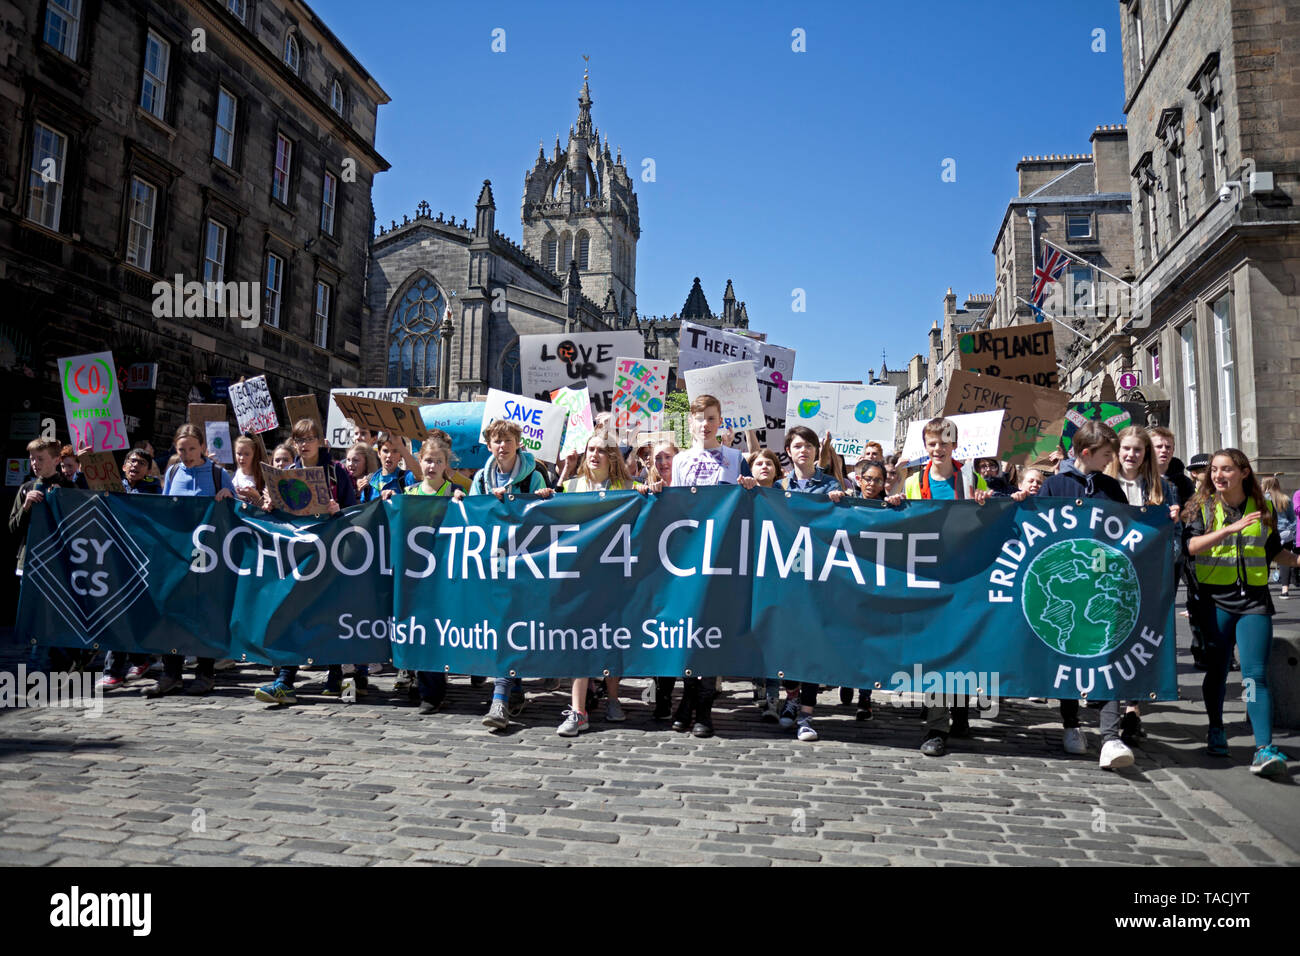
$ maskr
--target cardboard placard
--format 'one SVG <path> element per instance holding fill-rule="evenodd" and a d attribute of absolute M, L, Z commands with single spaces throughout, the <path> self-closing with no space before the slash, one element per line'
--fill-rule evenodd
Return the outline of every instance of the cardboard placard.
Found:
<path fill-rule="evenodd" d="M 1034 385 L 954 370 L 951 376 L 944 411 L 945 416 L 1001 409 L 1006 412 L 1002 422 L 1002 435 L 997 458 L 1019 465 L 1042 463 L 1060 443 L 1065 425 L 1065 413 L 1069 404 L 1069 395 L 1058 390 L 1042 388 Z"/>
<path fill-rule="evenodd" d="M 1058 388 L 1056 349 L 1052 324 L 1044 322 L 959 333 L 957 337 L 959 369 L 1048 388 Z"/>
<path fill-rule="evenodd" d="M 559 454 L 562 459 L 573 452 L 583 453 L 594 431 L 593 419 L 588 390 L 585 385 L 580 388 L 561 388 L 552 393 L 552 403 L 564 409 L 566 414 L 566 424 L 564 436 Z"/>
<path fill-rule="evenodd" d="M 331 397 L 345 417 L 361 427 L 415 439 L 427 438 L 427 430 L 424 425 L 419 406 L 356 395 L 349 395 L 332 392 Z"/>
<path fill-rule="evenodd" d="M 692 402 L 700 395 L 712 395 L 720 400 L 722 414 L 722 429 L 737 432 L 766 427 L 766 423 L 752 362 L 742 361 L 690 370 L 685 373 L 688 394 Z"/>
<path fill-rule="evenodd" d="M 15 459 L 10 458 L 6 460 L 5 486 L 10 487 L 19 487 L 26 479 L 30 471 L 30 462 L 29 458 Z"/>
<path fill-rule="evenodd" d="M 330 391 L 331 401 L 327 403 L 326 440 L 332 448 L 345 448 L 354 442 L 354 423 L 349 422 L 333 399 L 337 395 L 353 395 L 399 403 L 404 402 L 408 394 L 406 388 L 394 387 L 374 387 L 370 388 L 348 388 L 334 389 Z"/>
<path fill-rule="evenodd" d="M 610 412 L 615 388 L 615 367 L 618 356 L 644 357 L 644 340 L 638 331 L 608 331 L 566 334 L 522 335 L 519 340 L 522 389 L 524 395 L 543 400 L 548 399 L 552 392 L 563 387 L 580 387 L 580 383 L 586 382 L 592 406 L 596 412 Z"/>
<path fill-rule="evenodd" d="M 225 404 L 196 404 L 187 405 L 187 422 L 197 426 L 206 439 L 206 427 L 208 422 L 219 421 L 228 423 L 229 410 Z"/>
<path fill-rule="evenodd" d="M 1116 402 L 1071 402 L 1065 414 L 1065 421 L 1062 436 L 1062 445 L 1068 453 L 1072 443 L 1073 435 L 1087 420 L 1098 420 L 1114 429 L 1117 433 L 1132 425 L 1147 426 L 1147 405 L 1140 403 Z"/>
<path fill-rule="evenodd" d="M 110 452 L 93 452 L 79 456 L 78 461 L 90 490 L 121 493 L 124 491 L 121 474 L 114 455 Z"/>
<path fill-rule="evenodd" d="M 286 408 L 287 422 L 290 428 L 298 421 L 302 419 L 311 419 L 315 424 L 319 435 L 325 437 L 325 429 L 321 419 L 317 398 L 313 393 L 308 395 L 285 396 L 283 400 Z"/>
<path fill-rule="evenodd" d="M 1001 439 L 1002 423 L 1005 413 L 1003 409 L 989 411 L 945 416 L 956 426 L 958 433 L 958 442 L 952 458 L 965 463 L 978 458 L 991 458 L 997 456 Z M 900 459 L 909 465 L 928 457 L 924 440 L 923 429 L 928 420 L 917 420 L 910 423 Z"/>
<path fill-rule="evenodd" d="M 897 391 L 895 386 L 874 386 L 851 384 L 790 381 L 787 399 L 786 430 L 798 424 L 810 427 L 821 438 L 827 431 L 831 432 L 833 449 L 851 465 L 860 457 L 869 441 L 892 445 L 895 433 L 895 418 L 894 413 Z"/>
<path fill-rule="evenodd" d="M 258 434 L 278 428 L 279 423 L 266 377 L 262 375 L 249 378 L 242 382 L 229 385 L 229 399 L 234 410 L 239 432 Z"/>
<path fill-rule="evenodd" d="M 452 467 L 480 469 L 488 460 L 488 450 L 481 434 L 485 402 L 448 402 L 420 406 L 420 412 L 424 425 L 431 432 L 437 428 L 447 433 L 451 439 L 453 456 Z"/>
<path fill-rule="evenodd" d="M 527 451 L 539 460 L 554 463 L 558 460 L 561 441 L 567 418 L 564 409 L 552 403 L 489 388 L 480 430 L 486 444 L 485 430 L 492 421 L 502 419 L 519 424 L 522 430 L 521 449 Z"/>
<path fill-rule="evenodd" d="M 273 510 L 283 511 L 298 516 L 327 514 L 332 500 L 323 467 L 284 469 L 276 468 L 262 461 L 261 468 Z"/>
<path fill-rule="evenodd" d="M 669 362 L 659 360 L 618 357 L 615 367 L 615 389 L 612 401 L 611 427 L 620 438 L 640 429 L 658 430 L 662 428 L 664 405 L 668 382 Z"/>
<path fill-rule="evenodd" d="M 115 364 L 110 350 L 71 357 L 62 357 L 57 360 L 58 378 L 63 397 L 66 424 L 73 448 L 89 447 L 93 451 L 123 450 L 129 447 L 126 424 L 123 414 Z"/>
<path fill-rule="evenodd" d="M 209 456 L 214 458 L 222 464 L 230 465 L 234 464 L 233 444 L 230 433 L 228 420 L 207 422 L 205 430 L 206 446 Z"/>

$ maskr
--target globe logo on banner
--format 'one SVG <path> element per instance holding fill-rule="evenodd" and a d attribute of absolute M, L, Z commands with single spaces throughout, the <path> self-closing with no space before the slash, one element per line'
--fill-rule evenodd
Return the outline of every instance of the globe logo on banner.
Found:
<path fill-rule="evenodd" d="M 310 506 L 312 498 L 311 490 L 307 483 L 299 479 L 293 478 L 280 479 L 277 485 L 277 492 L 289 510 L 298 511 Z"/>
<path fill-rule="evenodd" d="M 1128 557 L 1121 551 L 1095 540 L 1069 539 L 1051 544 L 1035 557 L 1026 570 L 1021 598 L 1023 611 L 1030 628 L 1051 649 L 1073 657 L 1094 657 L 1114 651 L 1130 636 L 1139 618 L 1141 594 L 1137 573 Z"/>
<path fill-rule="evenodd" d="M 821 404 L 820 400 L 804 399 L 799 402 L 798 411 L 801 418 L 811 418 L 816 416 L 820 410 Z"/>
<path fill-rule="evenodd" d="M 35 586 L 86 644 L 92 643 L 100 633 L 124 613 L 147 588 L 148 559 L 134 543 L 107 506 L 97 497 L 92 497 L 60 521 L 57 532 L 28 552 L 24 568 L 24 578 Z"/>
<path fill-rule="evenodd" d="M 863 424 L 867 424 L 873 421 L 876 415 L 876 403 L 869 399 L 858 403 L 855 409 L 854 413 L 856 421 Z"/>

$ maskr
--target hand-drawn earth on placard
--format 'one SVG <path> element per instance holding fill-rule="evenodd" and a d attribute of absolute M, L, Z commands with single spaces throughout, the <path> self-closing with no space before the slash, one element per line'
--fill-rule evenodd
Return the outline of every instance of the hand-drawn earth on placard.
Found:
<path fill-rule="evenodd" d="M 1108 653 L 1122 644 L 1131 634 L 1138 620 L 1141 596 L 1137 574 L 1131 562 L 1123 552 L 1094 540 L 1072 539 L 1054 543 L 1037 555 L 1026 570 L 1022 595 L 1022 609 L 1032 630 L 1048 647 L 1070 656 L 1092 657 Z"/>
<path fill-rule="evenodd" d="M 309 485 L 300 479 L 292 478 L 283 478 L 277 484 L 277 490 L 281 499 L 290 510 L 301 510 L 310 504 L 312 495 Z"/>

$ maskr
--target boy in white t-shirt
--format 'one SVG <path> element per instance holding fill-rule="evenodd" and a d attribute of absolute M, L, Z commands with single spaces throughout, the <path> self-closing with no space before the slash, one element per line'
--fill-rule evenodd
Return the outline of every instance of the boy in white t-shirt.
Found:
<path fill-rule="evenodd" d="M 722 445 L 718 439 L 722 418 L 720 401 L 712 395 L 698 395 L 690 406 L 691 447 L 673 457 L 671 487 L 736 484 L 752 489 L 756 483 L 741 452 Z M 711 706 L 716 692 L 716 677 L 693 677 L 684 678 L 684 691 L 680 706 L 674 715 L 670 704 L 675 677 L 656 678 L 656 705 L 654 715 L 657 720 L 673 719 L 672 728 L 679 732 L 690 732 L 699 738 L 712 736 Z M 663 489 L 665 483 L 658 481 L 648 483 L 648 491 L 657 492 Z"/>

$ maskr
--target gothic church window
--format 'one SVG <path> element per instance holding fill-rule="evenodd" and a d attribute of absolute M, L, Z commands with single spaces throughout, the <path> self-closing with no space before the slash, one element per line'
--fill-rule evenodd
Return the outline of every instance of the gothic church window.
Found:
<path fill-rule="evenodd" d="M 558 249 L 558 241 L 554 232 L 548 232 L 543 242 L 542 259 L 543 264 L 548 267 L 551 271 L 558 273 L 559 269 L 557 261 Z"/>
<path fill-rule="evenodd" d="M 567 271 L 570 263 L 573 257 L 573 246 L 571 234 L 566 231 L 562 236 L 561 241 L 561 257 L 560 268 L 556 269 L 557 274 L 562 274 Z"/>
<path fill-rule="evenodd" d="M 590 239 L 588 233 L 584 230 L 578 232 L 577 239 L 576 257 L 578 261 L 578 266 L 580 270 L 585 271 L 589 270 L 589 253 Z"/>
<path fill-rule="evenodd" d="M 522 394 L 522 383 L 520 365 L 520 351 L 518 339 L 512 345 L 503 355 L 501 361 L 501 389 L 512 394 Z"/>
<path fill-rule="evenodd" d="M 393 312 L 389 332 L 389 351 L 386 380 L 386 385 L 411 388 L 436 386 L 438 373 L 438 330 L 445 307 L 444 297 L 429 277 L 421 277 L 406 292 L 398 302 Z"/>

